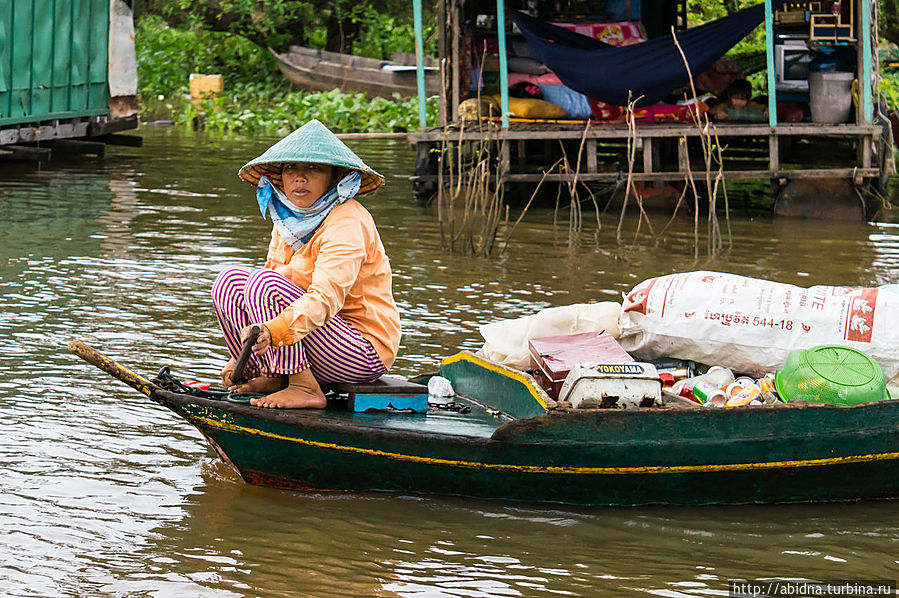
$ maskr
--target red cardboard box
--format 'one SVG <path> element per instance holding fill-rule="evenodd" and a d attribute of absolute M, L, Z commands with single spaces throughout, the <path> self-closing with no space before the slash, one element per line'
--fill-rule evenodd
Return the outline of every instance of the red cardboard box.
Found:
<path fill-rule="evenodd" d="M 558 398 L 559 392 L 573 365 L 582 362 L 620 363 L 633 361 L 632 357 L 622 349 L 613 336 L 603 331 L 535 338 L 529 340 L 529 354 L 534 377 L 554 400 Z"/>

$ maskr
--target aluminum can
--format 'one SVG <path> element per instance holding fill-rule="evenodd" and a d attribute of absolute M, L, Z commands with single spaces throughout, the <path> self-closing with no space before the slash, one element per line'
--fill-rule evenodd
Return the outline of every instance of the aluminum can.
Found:
<path fill-rule="evenodd" d="M 693 389 L 693 394 L 694 398 L 704 405 L 714 407 L 720 407 L 725 405 L 727 397 L 725 391 L 711 383 L 707 382 L 698 382 Z"/>

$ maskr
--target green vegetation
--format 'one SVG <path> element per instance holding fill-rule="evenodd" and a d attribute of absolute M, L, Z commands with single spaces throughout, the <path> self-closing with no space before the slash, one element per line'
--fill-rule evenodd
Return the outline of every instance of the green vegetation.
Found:
<path fill-rule="evenodd" d="M 140 99 L 144 120 L 167 119 L 190 125 L 199 117 L 206 127 L 250 133 L 289 131 L 312 118 L 318 118 L 340 132 L 406 131 L 418 127 L 417 98 L 369 99 L 358 93 L 325 92 L 316 93 L 291 90 L 279 71 L 273 58 L 252 36 L 233 33 L 245 21 L 220 19 L 216 30 L 195 11 L 184 11 L 183 0 L 156 0 L 146 2 L 147 6 L 164 5 L 156 11 L 172 22 L 175 14 L 191 16 L 181 27 L 171 27 L 163 17 L 145 10 L 135 23 Z M 414 40 L 408 6 L 380 11 L 365 2 L 351 6 L 338 2 L 330 4 L 326 18 L 303 29 L 300 40 L 312 47 L 327 47 L 333 44 L 328 18 L 353 27 L 353 34 L 345 44 L 354 54 L 386 59 L 393 52 L 413 52 Z M 253 13 L 258 32 L 267 33 L 281 45 L 297 40 L 273 29 L 278 19 L 291 23 L 303 16 L 302 3 L 277 1 L 264 3 L 270 13 L 261 20 Z M 193 72 L 224 75 L 224 91 L 217 99 L 206 101 L 197 108 L 187 100 L 189 75 Z M 758 0 L 726 0 L 722 2 L 690 2 L 689 23 L 708 22 L 752 4 Z M 890 109 L 899 109 L 899 72 L 884 70 L 880 90 Z M 760 27 L 730 51 L 729 56 L 764 51 L 764 30 Z M 427 107 L 428 125 L 437 123 L 437 98 L 430 98 Z M 748 77 L 758 93 L 765 93 L 765 77 L 763 72 Z M 424 33 L 430 43 L 427 52 L 434 55 L 434 21 L 431 17 Z M 227 5 L 247 12 L 258 3 L 248 0 L 235 0 Z"/>
<path fill-rule="evenodd" d="M 352 132 L 403 131 L 419 127 L 417 98 L 370 99 L 359 93 L 342 93 L 336 90 L 316 93 L 291 90 L 272 57 L 265 49 L 244 38 L 230 33 L 196 29 L 184 30 L 171 27 L 159 16 L 146 15 L 137 20 L 135 36 L 139 84 L 139 99 L 145 120 L 165 118 L 189 125 L 200 115 L 205 127 L 223 130 L 238 130 L 247 133 L 289 131 L 312 118 L 319 118 L 335 131 Z M 206 100 L 198 107 L 191 105 L 188 96 L 189 75 L 193 72 L 207 74 L 222 73 L 225 91 L 214 100 Z M 376 52 L 405 51 L 412 33 L 399 26 L 397 35 L 404 41 L 393 44 L 376 35 L 362 35 L 356 43 L 370 55 Z M 429 125 L 437 121 L 437 101 L 430 99 L 427 108 Z"/>
<path fill-rule="evenodd" d="M 894 110 L 899 110 L 899 73 L 893 72 L 881 72 L 882 76 L 880 90 L 882 98 L 886 103 L 889 109 Z"/>

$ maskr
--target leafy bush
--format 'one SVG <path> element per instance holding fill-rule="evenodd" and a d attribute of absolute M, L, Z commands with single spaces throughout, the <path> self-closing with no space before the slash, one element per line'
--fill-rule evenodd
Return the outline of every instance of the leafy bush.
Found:
<path fill-rule="evenodd" d="M 899 73 L 895 72 L 882 72 L 880 88 L 881 94 L 889 109 L 894 110 L 899 110 Z"/>
<path fill-rule="evenodd" d="M 284 134 L 313 118 L 319 119 L 336 132 L 402 132 L 418 127 L 418 98 L 401 99 L 398 95 L 392 100 L 381 98 L 368 98 L 362 93 L 345 93 L 337 89 L 326 92 L 305 92 L 301 91 L 260 94 L 247 93 L 243 90 L 202 103 L 206 128 L 225 130 L 239 130 L 250 133 L 273 131 Z M 437 119 L 437 99 L 430 99 L 427 105 L 427 119 L 429 124 L 434 125 Z M 196 113 L 188 110 L 182 114 L 181 122 L 191 122 Z"/>
<path fill-rule="evenodd" d="M 370 99 L 359 93 L 292 91 L 269 53 L 241 37 L 224 33 L 175 29 L 170 27 L 159 17 L 148 15 L 137 20 L 136 44 L 140 101 L 146 118 L 171 118 L 180 123 L 190 124 L 201 115 L 207 128 L 256 132 L 289 131 L 312 118 L 319 118 L 335 131 L 350 132 L 404 131 L 418 127 L 418 98 Z M 205 101 L 198 107 L 192 105 L 186 97 L 189 90 L 189 75 L 193 72 L 224 75 L 224 92 L 215 99 Z M 427 104 L 428 124 L 435 124 L 437 117 L 437 102 L 433 97 Z"/>
<path fill-rule="evenodd" d="M 141 98 L 161 95 L 174 97 L 187 92 L 189 75 L 193 72 L 210 74 L 219 73 L 223 74 L 225 88 L 251 85 L 276 86 L 282 83 L 283 79 L 272 56 L 251 42 L 241 37 L 224 33 L 199 30 L 181 30 L 169 27 L 161 17 L 148 15 L 138 19 L 135 34 L 135 41 Z"/>

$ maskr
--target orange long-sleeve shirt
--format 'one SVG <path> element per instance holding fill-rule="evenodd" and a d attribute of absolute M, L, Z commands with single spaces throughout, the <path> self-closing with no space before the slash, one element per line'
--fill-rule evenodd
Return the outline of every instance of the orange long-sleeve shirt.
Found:
<path fill-rule="evenodd" d="M 385 366 L 389 368 L 396 358 L 401 334 L 398 310 L 392 296 L 391 273 L 388 259 L 371 215 L 357 200 L 351 199 L 333 209 L 306 244 L 296 251 L 282 239 L 274 227 L 265 267 L 275 270 L 308 291 L 277 316 L 264 323 L 271 332 L 274 347 L 294 343 L 339 314 L 357 329 L 363 337 L 370 341 Z"/>

